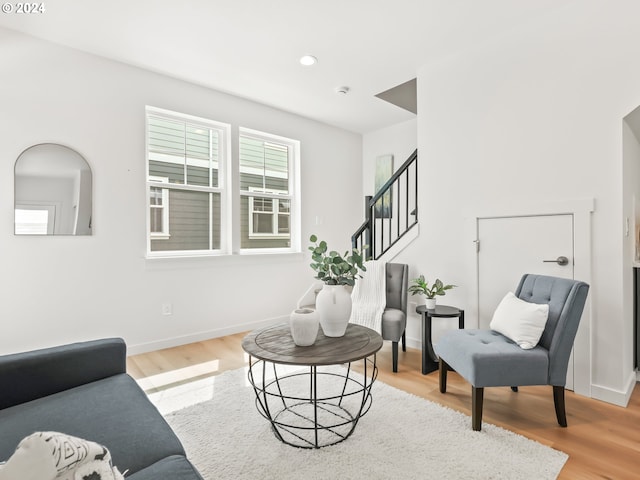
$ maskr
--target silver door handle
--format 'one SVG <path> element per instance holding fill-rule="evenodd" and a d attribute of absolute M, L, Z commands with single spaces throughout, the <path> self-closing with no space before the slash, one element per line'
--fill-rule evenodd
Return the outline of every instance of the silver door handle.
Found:
<path fill-rule="evenodd" d="M 569 264 L 569 259 L 565 256 L 559 256 L 557 259 L 553 260 L 543 260 L 544 263 L 556 263 L 561 266 L 564 266 Z"/>

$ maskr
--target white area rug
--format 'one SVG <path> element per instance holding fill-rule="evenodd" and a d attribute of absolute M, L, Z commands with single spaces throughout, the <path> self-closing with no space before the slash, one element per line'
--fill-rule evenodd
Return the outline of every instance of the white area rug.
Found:
<path fill-rule="evenodd" d="M 373 385 L 373 403 L 369 412 L 360 420 L 353 435 L 340 444 L 316 450 L 300 449 L 282 444 L 274 435 L 268 422 L 257 412 L 254 393 L 246 378 L 246 369 L 240 369 L 169 390 L 149 395 L 182 440 L 189 457 L 206 480 L 223 479 L 369 479 L 536 479 L 555 479 L 567 460 L 567 455 L 504 429 L 485 423 L 481 432 L 472 432 L 468 416 L 378 382 Z"/>

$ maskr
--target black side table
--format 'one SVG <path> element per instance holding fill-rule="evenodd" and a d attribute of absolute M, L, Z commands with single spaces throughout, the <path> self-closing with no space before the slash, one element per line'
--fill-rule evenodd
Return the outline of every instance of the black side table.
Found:
<path fill-rule="evenodd" d="M 436 309 L 427 309 L 425 305 L 421 305 L 416 308 L 416 312 L 422 316 L 422 374 L 425 375 L 438 369 L 438 359 L 433 349 L 432 340 L 432 317 L 443 317 L 447 318 L 458 317 L 459 329 L 464 329 L 464 310 L 455 307 L 442 305 L 436 305 Z"/>

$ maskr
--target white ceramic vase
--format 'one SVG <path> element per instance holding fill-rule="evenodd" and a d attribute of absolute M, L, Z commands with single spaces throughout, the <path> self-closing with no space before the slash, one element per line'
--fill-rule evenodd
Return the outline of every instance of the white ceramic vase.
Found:
<path fill-rule="evenodd" d="M 326 285 L 326 283 L 318 294 L 316 300 L 316 308 L 319 317 L 319 321 L 325 336 L 330 337 L 340 337 L 344 335 L 351 315 L 352 305 L 351 294 L 343 285 Z"/>
<path fill-rule="evenodd" d="M 291 333 L 294 343 L 298 346 L 309 346 L 315 343 L 319 328 L 319 322 L 317 313 L 311 309 L 304 308 L 294 310 L 290 315 L 289 324 Z"/>
<path fill-rule="evenodd" d="M 426 298 L 425 301 L 425 305 L 428 310 L 432 310 L 436 308 L 436 299 L 435 297 L 433 298 Z"/>

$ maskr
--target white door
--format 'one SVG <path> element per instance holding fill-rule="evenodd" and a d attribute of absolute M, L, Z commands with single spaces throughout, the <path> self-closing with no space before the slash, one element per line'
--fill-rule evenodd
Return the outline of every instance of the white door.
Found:
<path fill-rule="evenodd" d="M 528 273 L 541 274 L 574 279 L 574 263 L 573 238 L 574 234 L 573 215 L 569 214 L 555 215 L 523 216 L 488 218 L 479 218 L 477 222 L 478 260 L 478 300 L 479 328 L 488 328 L 494 311 L 506 293 L 510 291 L 514 293 L 523 274 Z M 567 388 L 573 389 L 573 362 L 571 358 L 567 375 Z"/>

